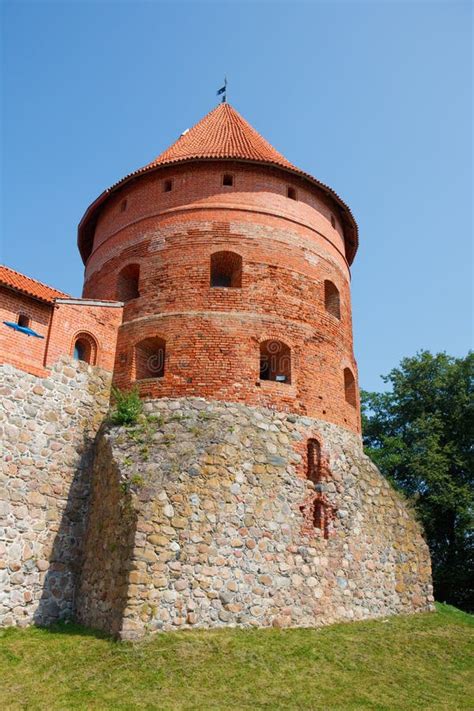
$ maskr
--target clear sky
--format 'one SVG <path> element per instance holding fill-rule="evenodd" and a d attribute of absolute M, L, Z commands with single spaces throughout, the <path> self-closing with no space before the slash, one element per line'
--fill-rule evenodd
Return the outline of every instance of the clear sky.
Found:
<path fill-rule="evenodd" d="M 422 348 L 464 356 L 472 342 L 472 3 L 453 0 L 334 1 L 330 2 L 267 1 L 173 2 L 108 1 L 12 2 L 2 1 L 2 238 L 1 261 L 12 267 L 74 295 L 80 295 L 83 269 L 76 247 L 76 227 L 85 209 L 106 187 L 149 161 L 217 104 L 215 93 L 227 74 L 230 103 L 288 159 L 335 189 L 351 207 L 360 228 L 360 248 L 352 271 L 354 335 L 362 388 L 382 389 L 379 376 Z"/>

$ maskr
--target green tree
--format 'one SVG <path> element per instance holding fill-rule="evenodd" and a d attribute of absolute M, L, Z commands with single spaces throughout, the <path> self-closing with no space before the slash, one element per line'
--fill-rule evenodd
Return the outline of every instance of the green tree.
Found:
<path fill-rule="evenodd" d="M 389 391 L 381 393 L 362 392 L 362 419 L 365 450 L 387 478 L 408 497 L 413 500 L 420 519 L 424 526 L 431 553 L 435 595 L 438 600 L 449 602 L 469 611 L 474 611 L 474 538 L 472 525 L 474 506 L 473 448 L 474 416 L 473 392 L 474 378 L 474 353 L 470 353 L 464 358 L 453 358 L 444 353 L 434 355 L 423 350 L 415 356 L 405 359 L 382 380 L 392 387 Z"/>

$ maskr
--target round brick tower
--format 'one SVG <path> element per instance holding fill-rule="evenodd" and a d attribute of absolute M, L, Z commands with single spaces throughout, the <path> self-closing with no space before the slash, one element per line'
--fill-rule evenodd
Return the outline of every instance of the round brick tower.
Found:
<path fill-rule="evenodd" d="M 309 626 L 431 608 L 429 554 L 414 516 L 362 451 L 356 369 L 352 348 L 349 268 L 357 247 L 357 228 L 349 210 L 332 190 L 287 162 L 229 105 L 221 104 L 152 163 L 128 176 L 100 196 L 88 210 L 79 227 L 79 244 L 86 266 L 85 297 L 124 301 L 124 318 L 118 334 L 114 379 L 121 389 L 136 384 L 146 401 L 142 417 L 131 427 L 104 427 L 96 443 L 87 529 L 77 602 L 78 620 L 130 640 L 152 631 L 190 627 L 249 626 Z"/>
<path fill-rule="evenodd" d="M 114 381 L 122 389 L 136 383 L 142 395 L 149 398 L 194 396 L 263 407 L 310 416 L 359 432 L 360 421 L 356 363 L 353 354 L 350 289 L 350 267 L 357 248 L 357 227 L 348 207 L 331 189 L 294 166 L 272 147 L 227 103 L 220 104 L 150 164 L 132 173 L 104 192 L 88 209 L 79 226 L 79 246 L 86 268 L 83 297 L 125 301 L 123 323 L 118 334 Z"/>

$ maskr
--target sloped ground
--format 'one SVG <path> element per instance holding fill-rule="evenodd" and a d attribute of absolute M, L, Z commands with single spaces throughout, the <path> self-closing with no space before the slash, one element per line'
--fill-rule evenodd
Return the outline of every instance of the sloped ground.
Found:
<path fill-rule="evenodd" d="M 49 631 L 37 628 L 4 630 L 0 635 L 0 680 L 2 709 L 117 709 L 203 710 L 310 709 L 325 711 L 329 709 L 451 710 L 474 709 L 473 641 L 474 618 L 449 606 L 437 605 L 437 612 L 390 618 L 386 620 L 340 624 L 320 629 L 262 630 L 235 629 L 163 633 L 137 644 L 114 642 L 95 633 L 70 624 Z"/>

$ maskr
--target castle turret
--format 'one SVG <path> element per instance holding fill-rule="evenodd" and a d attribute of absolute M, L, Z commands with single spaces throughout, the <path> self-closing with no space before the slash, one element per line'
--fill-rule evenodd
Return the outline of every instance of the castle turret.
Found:
<path fill-rule="evenodd" d="M 265 140 L 229 105 L 223 102 L 150 164 L 132 173 L 103 193 L 88 209 L 79 225 L 79 246 L 86 268 L 83 297 L 125 302 L 123 322 L 118 334 L 114 380 L 123 389 L 137 382 L 141 395 L 152 398 L 200 396 L 210 400 L 237 402 L 316 417 L 359 432 L 360 423 L 356 365 L 353 354 L 350 289 L 350 267 L 357 248 L 357 227 L 349 209 L 333 190 L 291 164 Z"/>
<path fill-rule="evenodd" d="M 266 627 L 310 626 L 433 609 L 429 551 L 412 510 L 364 454 L 361 441 L 356 366 L 353 358 L 349 270 L 357 248 L 357 228 L 349 209 L 331 189 L 289 163 L 230 106 L 222 103 L 149 165 L 130 174 L 102 194 L 87 211 L 79 227 L 79 247 L 86 266 L 83 299 L 74 299 L 8 269 L 0 274 L 7 311 L 8 358 L 33 374 L 7 366 L 4 373 L 7 514 L 10 531 L 6 548 L 8 599 L 0 608 L 0 625 L 35 620 L 42 625 L 72 615 L 88 627 L 101 629 L 125 639 L 135 639 L 151 631 L 223 626 Z M 124 390 L 136 385 L 145 402 L 137 418 L 107 415 L 112 365 L 115 384 Z M 33 334 L 32 325 L 44 344 L 27 360 L 19 339 Z M 87 363 L 64 361 L 65 353 Z"/>

